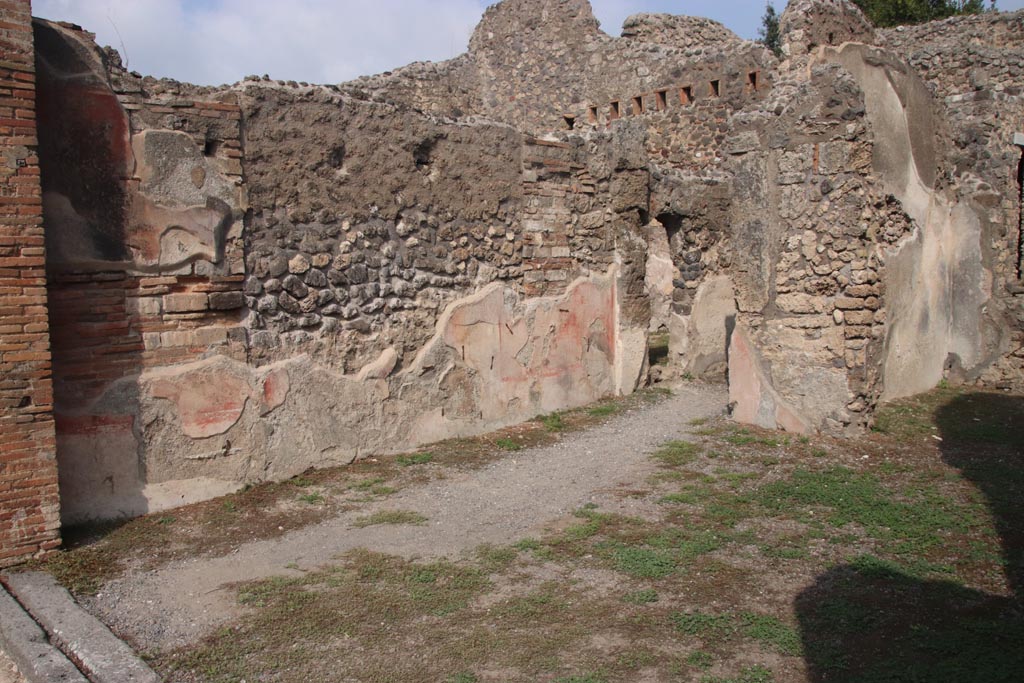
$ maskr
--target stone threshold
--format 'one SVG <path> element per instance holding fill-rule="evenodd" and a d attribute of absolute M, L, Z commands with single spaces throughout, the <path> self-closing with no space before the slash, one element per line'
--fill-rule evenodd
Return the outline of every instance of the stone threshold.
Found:
<path fill-rule="evenodd" d="M 118 638 L 102 623 L 79 606 L 68 592 L 49 575 L 41 572 L 0 575 L 0 645 L 15 663 L 21 673 L 30 683 L 159 683 L 159 677 L 127 644 Z"/>

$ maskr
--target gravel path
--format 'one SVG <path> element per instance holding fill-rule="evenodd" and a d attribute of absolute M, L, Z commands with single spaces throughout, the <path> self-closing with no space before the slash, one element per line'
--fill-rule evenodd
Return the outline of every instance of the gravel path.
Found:
<path fill-rule="evenodd" d="M 275 539 L 246 543 L 227 556 L 178 561 L 153 571 L 136 574 L 112 582 L 85 605 L 116 631 L 148 652 L 188 645 L 241 613 L 228 583 L 296 573 L 295 567 L 312 569 L 328 563 L 345 551 L 361 548 L 413 558 L 455 557 L 484 543 L 506 544 L 540 532 L 542 528 L 590 501 L 598 501 L 617 485 L 640 481 L 654 468 L 647 456 L 666 440 L 688 438 L 690 420 L 721 414 L 727 402 L 724 388 L 686 384 L 665 401 L 626 412 L 595 428 L 566 435 L 557 445 L 521 451 L 476 471 L 451 473 L 447 478 L 404 490 L 385 500 Z M 425 526 L 376 526 L 352 529 L 353 520 L 379 510 L 410 510 L 427 517 Z"/>

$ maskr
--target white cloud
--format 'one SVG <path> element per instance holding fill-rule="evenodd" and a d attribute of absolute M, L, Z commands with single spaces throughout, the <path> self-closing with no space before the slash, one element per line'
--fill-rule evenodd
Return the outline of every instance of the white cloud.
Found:
<path fill-rule="evenodd" d="M 403 0 L 374 0 L 368 3 L 354 0 L 293 0 L 287 3 L 277 0 L 38 0 L 33 3 L 34 14 L 48 18 L 71 21 L 97 33 L 100 44 L 111 44 L 126 53 L 130 68 L 145 73 L 205 84 L 231 83 L 249 74 L 269 74 L 274 78 L 333 83 L 423 60 L 441 60 L 463 51 L 482 11 L 476 0 L 432 0 L 426 3 Z"/>
<path fill-rule="evenodd" d="M 75 22 L 98 34 L 98 42 L 125 49 L 130 67 L 143 73 L 205 84 L 231 83 L 249 74 L 267 74 L 280 79 L 333 83 L 402 66 L 413 61 L 446 59 L 463 51 L 485 5 L 494 0 L 264 0 L 33 0 L 33 11 L 38 16 Z M 637 12 L 663 12 L 713 17 L 744 36 L 755 38 L 765 0 L 591 0 L 605 31 L 618 36 L 624 17 Z M 1024 0 L 1000 0 L 999 5 L 1006 10 L 1024 7 Z M 775 0 L 774 4 L 781 12 L 786 0 Z"/>

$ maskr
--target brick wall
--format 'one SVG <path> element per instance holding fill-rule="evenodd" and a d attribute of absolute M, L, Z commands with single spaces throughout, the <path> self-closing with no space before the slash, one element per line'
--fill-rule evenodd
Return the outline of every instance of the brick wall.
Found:
<path fill-rule="evenodd" d="M 585 173 L 585 169 L 573 159 L 572 148 L 569 144 L 530 138 L 527 142 L 524 154 L 524 193 L 526 200 L 523 242 L 523 256 L 524 292 L 530 296 L 535 296 L 561 293 L 575 276 L 579 274 L 577 264 L 570 254 L 569 239 L 573 210 L 571 204 L 572 195 L 580 189 L 575 177 Z M 587 191 L 593 192 L 592 180 Z"/>
<path fill-rule="evenodd" d="M 225 354 L 241 361 L 245 360 L 244 332 L 238 325 L 240 311 L 244 306 L 244 297 L 239 290 L 242 276 L 204 277 L 188 276 L 136 276 L 119 270 L 91 273 L 53 273 L 50 284 L 50 311 L 52 316 L 53 356 L 58 411 L 76 412 L 100 395 L 116 380 L 137 375 L 145 369 L 196 360 L 214 345 L 226 345 Z M 58 433 L 63 432 L 65 423 L 58 413 Z"/>
<path fill-rule="evenodd" d="M 48 325 L 44 243 L 35 118 L 35 78 L 31 8 L 29 0 L 1 0 L 0 5 L 0 199 L 0 566 L 7 566 L 59 546 L 59 504 L 52 404 L 51 365 Z"/>

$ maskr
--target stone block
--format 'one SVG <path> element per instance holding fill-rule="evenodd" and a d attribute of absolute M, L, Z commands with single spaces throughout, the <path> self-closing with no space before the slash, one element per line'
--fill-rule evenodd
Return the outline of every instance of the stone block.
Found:
<path fill-rule="evenodd" d="M 806 294 L 798 293 L 792 293 L 778 296 L 776 303 L 780 310 L 791 313 L 819 313 L 824 310 L 821 298 Z"/>
<path fill-rule="evenodd" d="M 288 262 L 288 268 L 289 272 L 299 275 L 306 273 L 310 268 L 311 265 L 309 259 L 303 254 L 298 254 Z"/>
<path fill-rule="evenodd" d="M 209 326 L 196 329 L 193 334 L 195 344 L 199 346 L 209 346 L 227 341 L 227 328 L 222 326 Z"/>
<path fill-rule="evenodd" d="M 180 313 L 199 312 L 207 310 L 208 306 L 208 296 L 203 293 L 185 293 L 181 294 L 170 294 L 163 297 L 163 302 L 164 310 L 168 313 Z"/>
<path fill-rule="evenodd" d="M 134 297 L 126 299 L 126 306 L 129 312 L 141 316 L 155 316 L 160 315 L 161 309 L 161 302 L 159 298 L 153 297 Z"/>
<path fill-rule="evenodd" d="M 869 310 L 849 310 L 845 312 L 845 320 L 848 325 L 869 325 L 873 323 L 874 314 Z"/>
<path fill-rule="evenodd" d="M 842 310 L 859 310 L 865 307 L 865 299 L 846 297 L 837 297 L 834 302 L 835 308 Z"/>
<path fill-rule="evenodd" d="M 49 640 L 41 628 L 7 592 L 0 586 L 0 645 L 4 651 L 17 665 L 20 673 L 30 683 L 86 683 L 87 679 L 79 671 Z"/>
<path fill-rule="evenodd" d="M 233 310 L 245 307 L 245 299 L 243 293 L 239 291 L 231 292 L 217 292 L 209 294 L 209 305 L 212 310 Z"/>
<path fill-rule="evenodd" d="M 191 331 L 168 331 L 160 333 L 160 345 L 163 347 L 184 347 L 191 346 L 193 342 L 193 336 Z"/>

